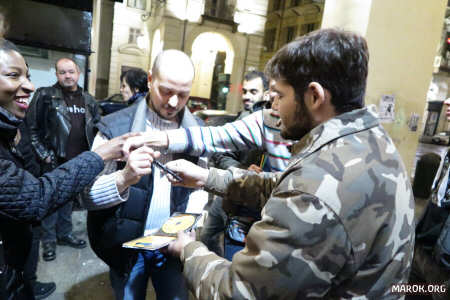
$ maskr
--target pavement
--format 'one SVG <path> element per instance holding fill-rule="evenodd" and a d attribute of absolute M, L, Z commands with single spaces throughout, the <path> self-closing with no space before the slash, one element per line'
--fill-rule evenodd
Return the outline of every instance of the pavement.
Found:
<path fill-rule="evenodd" d="M 85 249 L 76 249 L 66 246 L 57 246 L 55 260 L 47 262 L 42 259 L 42 247 L 40 247 L 40 251 L 37 275 L 40 282 L 48 282 L 52 281 L 56 283 L 56 291 L 46 299 L 51 300 L 60 300 L 64 299 L 75 300 L 101 300 L 114 299 L 113 291 L 109 281 L 109 267 L 99 259 L 88 245 Z M 88 242 L 86 226 L 86 211 L 74 211 L 72 216 L 73 226 L 73 231 L 77 237 L 84 239 Z M 147 300 L 156 298 L 150 281 L 147 293 Z"/>

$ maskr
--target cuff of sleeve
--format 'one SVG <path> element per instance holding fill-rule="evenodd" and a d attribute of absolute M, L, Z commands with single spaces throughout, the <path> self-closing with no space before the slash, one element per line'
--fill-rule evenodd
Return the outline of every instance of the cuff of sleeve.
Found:
<path fill-rule="evenodd" d="M 115 172 L 108 175 L 105 175 L 105 179 L 104 183 L 105 183 L 111 186 L 106 188 L 108 188 L 112 191 L 114 191 L 113 194 L 113 195 L 117 197 L 117 200 L 121 201 L 119 202 L 124 202 L 128 200 L 129 192 L 129 188 L 126 188 L 121 194 L 117 188 L 116 179 L 118 172 Z"/>
<path fill-rule="evenodd" d="M 180 259 L 183 264 L 187 258 L 191 256 L 197 248 L 201 247 L 206 248 L 207 252 L 208 250 L 204 244 L 198 241 L 193 241 L 189 243 L 182 249 L 180 256 Z"/>
<path fill-rule="evenodd" d="M 111 207 L 128 200 L 129 193 L 129 189 L 124 190 L 122 193 L 119 193 L 116 183 L 116 176 L 117 172 L 109 174 L 100 176 L 92 187 L 90 193 L 90 198 L 93 203 L 89 203 L 88 208 L 93 210 L 98 209 L 104 208 Z"/>
<path fill-rule="evenodd" d="M 168 141 L 169 143 L 167 151 L 169 153 L 180 153 L 184 152 L 187 146 L 188 142 L 186 131 L 186 129 L 174 129 L 176 130 L 171 130 L 166 132 L 168 137 Z"/>
<path fill-rule="evenodd" d="M 208 177 L 204 187 L 204 190 L 215 194 L 222 195 L 225 193 L 227 187 L 226 187 L 224 183 L 229 181 L 224 179 L 230 176 L 230 172 L 226 170 L 218 169 L 214 168 L 210 168 Z"/>
<path fill-rule="evenodd" d="M 105 165 L 103 159 L 96 153 L 92 151 L 86 151 L 82 153 L 86 153 L 87 156 L 91 156 L 94 161 L 95 159 L 96 164 L 94 168 L 98 168 L 100 171 L 103 170 L 103 169 Z"/>

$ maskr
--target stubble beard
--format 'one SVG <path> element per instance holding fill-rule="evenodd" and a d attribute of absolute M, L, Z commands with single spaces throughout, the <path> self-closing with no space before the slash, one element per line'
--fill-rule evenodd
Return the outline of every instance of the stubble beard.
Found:
<path fill-rule="evenodd" d="M 310 113 L 307 109 L 305 104 L 303 103 L 297 104 L 295 115 L 295 120 L 291 126 L 287 127 L 282 123 L 282 127 L 280 133 L 281 137 L 285 139 L 295 140 L 299 140 L 309 133 L 314 127 L 313 124 L 313 119 Z"/>

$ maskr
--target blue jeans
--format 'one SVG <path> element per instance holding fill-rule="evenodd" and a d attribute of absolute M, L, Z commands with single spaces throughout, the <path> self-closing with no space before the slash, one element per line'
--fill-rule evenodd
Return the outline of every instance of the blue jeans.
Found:
<path fill-rule="evenodd" d="M 163 262 L 156 256 L 161 254 L 157 251 L 143 251 L 138 253 L 137 261 L 131 270 L 129 276 L 125 277 L 111 268 L 110 271 L 110 280 L 117 300 L 145 300 L 148 282 L 150 278 L 156 293 L 156 298 L 160 300 L 188 300 L 188 292 L 182 272 L 181 262 L 177 259 L 172 257 L 167 257 L 167 261 Z"/>
<path fill-rule="evenodd" d="M 41 239 L 44 242 L 56 241 L 58 237 L 58 239 L 62 238 L 68 234 L 72 233 L 72 210 L 73 204 L 72 200 L 71 200 L 59 208 L 53 213 L 47 216 L 42 220 L 41 225 L 42 230 Z"/>
<path fill-rule="evenodd" d="M 225 234 L 224 239 L 224 253 L 223 257 L 230 261 L 232 261 L 232 259 L 235 253 L 242 250 L 245 246 L 245 244 L 234 241 L 231 239 Z"/>

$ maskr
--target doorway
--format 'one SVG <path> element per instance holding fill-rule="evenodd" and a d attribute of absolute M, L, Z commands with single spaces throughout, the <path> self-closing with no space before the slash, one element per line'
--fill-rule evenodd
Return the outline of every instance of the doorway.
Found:
<path fill-rule="evenodd" d="M 225 109 L 226 105 L 226 99 L 229 89 L 229 80 L 232 70 L 235 53 L 231 44 L 222 34 L 214 32 L 204 32 L 197 36 L 192 45 L 192 58 L 196 72 L 191 92 L 191 96 L 210 99 L 210 107 L 216 109 Z"/>

